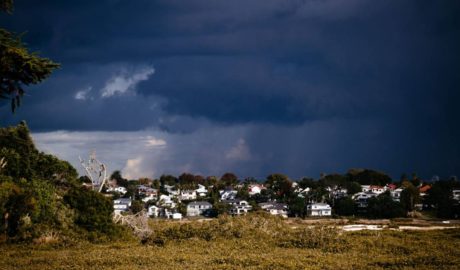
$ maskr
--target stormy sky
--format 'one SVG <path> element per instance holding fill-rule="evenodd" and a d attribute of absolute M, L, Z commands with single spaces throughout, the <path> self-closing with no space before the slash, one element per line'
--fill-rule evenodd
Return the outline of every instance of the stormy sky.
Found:
<path fill-rule="evenodd" d="M 350 168 L 371 168 L 383 171 L 398 179 L 402 173 L 416 172 L 423 178 L 460 174 L 460 1 L 406 1 L 322 0 L 104 0 L 98 1 L 18 0 L 13 15 L 0 14 L 0 25 L 17 33 L 27 32 L 23 38 L 30 48 L 62 64 L 61 68 L 42 84 L 30 87 L 21 107 L 13 116 L 6 103 L 0 107 L 2 125 L 11 125 L 25 119 L 39 148 L 69 161 L 78 168 L 78 156 L 86 157 L 94 149 L 110 171 L 120 169 L 126 177 L 156 177 L 165 173 L 177 175 L 184 172 L 218 176 L 230 170 L 242 178 L 249 176 L 264 178 L 271 173 L 284 173 L 295 179 L 304 176 L 318 177 L 320 173 L 345 172 Z"/>

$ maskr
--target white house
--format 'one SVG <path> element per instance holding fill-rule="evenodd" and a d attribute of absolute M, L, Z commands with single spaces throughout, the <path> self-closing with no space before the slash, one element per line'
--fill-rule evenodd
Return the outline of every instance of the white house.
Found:
<path fill-rule="evenodd" d="M 352 198 L 354 200 L 358 207 L 363 208 L 367 207 L 368 201 L 370 198 L 378 196 L 378 194 L 369 191 L 367 192 L 360 192 L 353 195 Z"/>
<path fill-rule="evenodd" d="M 220 198 L 223 201 L 227 200 L 231 200 L 235 199 L 236 195 L 237 195 L 237 191 L 232 189 L 227 189 L 225 190 L 219 190 Z"/>
<path fill-rule="evenodd" d="M 362 192 L 369 193 L 367 192 L 372 192 L 377 194 L 378 195 L 386 191 L 385 187 L 373 185 L 361 185 L 362 189 Z"/>
<path fill-rule="evenodd" d="M 313 203 L 308 205 L 307 206 L 307 215 L 310 216 L 330 216 L 332 215 L 332 211 L 331 206 L 325 203 Z"/>
<path fill-rule="evenodd" d="M 125 194 L 127 193 L 127 189 L 126 188 L 121 186 L 112 187 L 114 186 L 112 186 L 107 189 L 107 192 L 116 192 L 124 195 Z"/>
<path fill-rule="evenodd" d="M 393 200 L 399 202 L 401 197 L 401 194 L 403 190 L 402 188 L 396 188 L 396 189 L 390 192 L 391 196 L 392 196 Z"/>
<path fill-rule="evenodd" d="M 195 190 L 181 190 L 179 196 L 180 200 L 196 200 L 197 196 L 197 194 Z"/>
<path fill-rule="evenodd" d="M 169 194 L 170 196 L 174 197 L 179 195 L 179 191 L 174 187 L 176 186 L 166 185 L 165 183 L 164 187 Z"/>
<path fill-rule="evenodd" d="M 231 205 L 231 209 L 229 211 L 230 214 L 235 215 L 240 215 L 245 214 L 252 210 L 252 207 L 247 201 L 243 200 L 236 199 L 233 199 L 224 201 L 223 202 L 228 204 Z"/>
<path fill-rule="evenodd" d="M 151 194 L 143 198 L 142 199 L 143 202 L 146 203 L 149 201 L 156 201 L 158 198 L 156 194 Z"/>
<path fill-rule="evenodd" d="M 453 195 L 453 199 L 459 201 L 460 201 L 460 189 L 455 189 L 452 191 Z"/>
<path fill-rule="evenodd" d="M 161 211 L 160 207 L 153 205 L 152 205 L 148 207 L 148 216 L 153 217 L 159 217 L 160 215 L 160 209 Z"/>
<path fill-rule="evenodd" d="M 165 207 L 174 208 L 176 207 L 176 203 L 172 200 L 171 196 L 165 195 L 161 195 L 158 201 L 158 206 L 162 206 Z"/>
<path fill-rule="evenodd" d="M 257 194 L 260 194 L 263 189 L 265 189 L 265 187 L 263 185 L 259 184 L 252 184 L 248 186 L 248 192 L 250 196 L 253 196 Z"/>
<path fill-rule="evenodd" d="M 113 200 L 113 204 L 114 212 L 115 214 L 119 214 L 122 212 L 128 212 L 132 202 L 130 198 L 118 198 L 120 199 Z"/>
<path fill-rule="evenodd" d="M 304 189 L 303 189 L 299 187 L 298 186 L 294 192 L 297 193 L 298 197 L 305 198 L 306 198 L 311 189 L 308 187 L 307 187 Z"/>
<path fill-rule="evenodd" d="M 182 218 L 182 214 L 177 212 L 176 213 L 172 213 L 170 216 L 171 219 L 176 220 L 181 220 Z"/>
<path fill-rule="evenodd" d="M 195 191 L 198 197 L 205 197 L 207 195 L 208 191 L 204 185 L 198 184 L 198 188 Z"/>
<path fill-rule="evenodd" d="M 201 201 L 197 201 L 195 202 L 189 202 L 191 203 L 187 204 L 187 208 L 186 210 L 187 212 L 187 216 L 191 216 L 190 217 L 202 215 L 205 210 L 213 208 L 212 207 L 212 206 L 209 202 Z"/>
<path fill-rule="evenodd" d="M 261 208 L 272 215 L 283 216 L 281 217 L 287 218 L 288 216 L 288 205 L 283 203 L 271 202 L 268 202 L 264 203 L 260 203 L 258 204 Z"/>

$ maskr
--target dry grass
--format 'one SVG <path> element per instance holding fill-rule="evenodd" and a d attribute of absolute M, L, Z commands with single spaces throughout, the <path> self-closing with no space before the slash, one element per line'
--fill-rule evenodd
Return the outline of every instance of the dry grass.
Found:
<path fill-rule="evenodd" d="M 0 269 L 99 269 L 121 269 L 125 270 L 142 269 L 326 269 L 457 269 L 460 264 L 460 229 L 421 232 L 377 231 L 365 231 L 350 233 L 342 233 L 329 228 L 322 227 L 310 229 L 306 227 L 292 229 L 281 221 L 260 216 L 235 219 L 226 218 L 208 222 L 193 222 L 182 224 L 170 222 L 157 222 L 152 225 L 155 233 L 142 244 L 136 241 L 129 241 L 101 244 L 79 243 L 66 247 L 54 247 L 50 245 L 9 245 L 0 246 Z M 163 239 L 157 244 L 158 239 Z"/>

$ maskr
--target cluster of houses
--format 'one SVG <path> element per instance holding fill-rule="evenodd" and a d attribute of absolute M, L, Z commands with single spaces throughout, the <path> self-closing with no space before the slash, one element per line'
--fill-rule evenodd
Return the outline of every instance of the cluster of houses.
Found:
<path fill-rule="evenodd" d="M 141 199 L 147 205 L 147 212 L 149 216 L 176 219 L 182 219 L 184 213 L 187 217 L 210 216 L 213 210 L 213 205 L 207 201 L 209 190 L 205 185 L 198 184 L 196 189 L 178 189 L 174 186 L 166 185 L 162 187 L 163 193 L 158 189 L 143 185 L 137 185 L 137 197 Z M 388 184 L 384 186 L 368 185 L 362 185 L 360 192 L 353 194 L 351 198 L 355 201 L 357 207 L 366 208 L 369 199 L 378 196 L 383 193 L 389 191 L 394 201 L 400 200 L 403 189 L 393 184 Z M 232 215 L 243 215 L 253 210 L 256 205 L 251 205 L 248 201 L 238 198 L 238 191 L 230 187 L 225 189 L 219 190 L 219 202 L 228 206 L 228 213 Z M 289 213 L 289 208 L 287 204 L 274 201 L 268 201 L 257 204 L 257 207 L 273 215 L 287 217 Z M 305 209 L 308 216 L 332 216 L 332 209 L 329 204 L 320 202 L 310 202 Z M 115 213 L 129 212 L 132 202 L 131 198 L 121 198 L 113 200 Z M 240 189 L 245 186 L 250 197 L 263 193 L 261 192 L 267 188 L 262 184 L 255 183 L 247 186 L 240 185 L 235 187 Z M 330 198 L 339 199 L 349 195 L 347 190 L 342 188 L 331 188 L 327 188 Z M 293 187 L 296 194 L 300 197 L 307 198 L 310 188 L 301 189 L 295 181 Z M 114 186 L 107 188 L 107 192 L 114 192 L 124 195 L 128 191 L 123 187 Z M 429 184 L 419 187 L 420 194 L 423 198 L 431 187 Z M 454 190 L 454 199 L 460 200 L 460 190 Z M 183 204 L 186 203 L 186 208 L 180 212 L 177 205 Z"/>

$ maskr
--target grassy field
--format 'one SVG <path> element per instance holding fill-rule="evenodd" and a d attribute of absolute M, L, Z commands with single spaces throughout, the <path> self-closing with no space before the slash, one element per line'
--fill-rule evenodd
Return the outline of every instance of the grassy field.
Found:
<path fill-rule="evenodd" d="M 155 233 L 143 243 L 135 240 L 98 244 L 74 242 L 64 246 L 42 245 L 0 245 L 0 269 L 122 269 L 126 270 L 135 269 L 460 269 L 460 229 L 451 229 L 431 231 L 412 231 L 406 232 L 385 230 L 379 231 L 343 232 L 337 229 L 325 227 L 308 227 L 293 229 L 276 219 L 255 216 L 247 218 L 225 218 L 210 222 L 195 222 L 184 224 L 169 222 L 158 222 L 151 225 Z"/>

